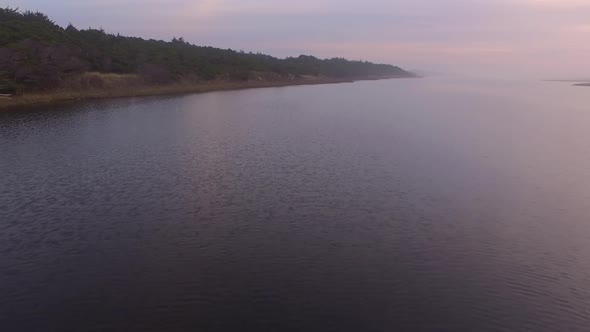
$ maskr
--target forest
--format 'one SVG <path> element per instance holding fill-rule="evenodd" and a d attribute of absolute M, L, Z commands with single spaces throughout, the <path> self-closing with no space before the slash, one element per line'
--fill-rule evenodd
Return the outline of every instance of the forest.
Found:
<path fill-rule="evenodd" d="M 322 59 L 307 55 L 282 59 L 259 53 L 247 53 L 234 50 L 192 45 L 180 37 L 167 41 L 129 37 L 107 33 L 102 29 L 78 29 L 70 24 L 64 28 L 58 25 L 42 12 L 20 11 L 16 8 L 0 8 L 0 93 L 11 93 L 49 89 L 56 86 L 69 77 L 89 72 L 124 74 L 136 74 L 150 84 L 165 84 L 181 80 L 187 81 L 230 80 L 240 81 L 244 80 L 309 76 L 338 78 L 393 77 L 403 77 L 413 75 L 393 65 L 371 63 L 364 61 L 351 61 L 340 58 Z"/>

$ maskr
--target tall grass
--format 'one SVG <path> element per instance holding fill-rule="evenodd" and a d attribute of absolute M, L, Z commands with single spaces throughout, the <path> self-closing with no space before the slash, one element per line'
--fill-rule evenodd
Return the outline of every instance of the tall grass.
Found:
<path fill-rule="evenodd" d="M 150 96 L 198 93 L 213 91 L 284 86 L 351 82 L 354 80 L 347 78 L 307 77 L 290 78 L 281 80 L 270 80 L 266 79 L 242 81 L 220 80 L 206 81 L 192 81 L 186 80 L 174 83 L 160 85 L 146 82 L 141 76 L 133 74 L 123 74 L 88 72 L 64 80 L 58 87 L 49 91 L 26 94 L 8 99 L 0 99 L 0 110 L 38 105 L 52 104 L 68 101 L 88 99 Z"/>

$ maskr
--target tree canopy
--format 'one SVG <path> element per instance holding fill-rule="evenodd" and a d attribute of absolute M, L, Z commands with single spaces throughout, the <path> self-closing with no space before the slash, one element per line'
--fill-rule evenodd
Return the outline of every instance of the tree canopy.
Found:
<path fill-rule="evenodd" d="M 221 79 L 232 80 L 245 80 L 251 77 L 251 73 L 259 72 L 300 76 L 304 75 L 334 77 L 338 78 L 376 76 L 410 76 L 411 74 L 396 66 L 359 61 L 351 61 L 340 58 L 322 59 L 306 55 L 281 59 L 258 53 L 245 53 L 234 50 L 192 45 L 179 36 L 167 41 L 122 36 L 108 33 L 101 29 L 78 29 L 71 24 L 64 28 L 60 27 L 43 13 L 26 11 L 22 12 L 17 9 L 7 8 L 0 9 L 0 71 L 5 71 L 7 79 L 22 86 L 34 88 L 50 87 L 68 75 L 90 71 L 127 74 L 139 74 L 156 83 L 163 83 L 180 79 L 203 80 Z"/>

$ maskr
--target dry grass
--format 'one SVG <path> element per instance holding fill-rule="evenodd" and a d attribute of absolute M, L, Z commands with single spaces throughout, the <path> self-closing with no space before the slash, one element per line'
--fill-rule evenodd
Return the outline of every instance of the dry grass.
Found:
<path fill-rule="evenodd" d="M 88 72 L 83 74 L 71 77 L 67 79 L 60 84 L 59 90 L 74 91 L 83 91 L 95 89 L 96 90 L 110 90 L 123 88 L 138 87 L 144 85 L 145 83 L 141 77 L 137 75 L 131 74 L 100 73 L 98 72 Z"/>
<path fill-rule="evenodd" d="M 31 106 L 47 105 L 70 101 L 89 99 L 131 97 L 198 93 L 224 90 L 301 85 L 351 82 L 354 80 L 316 77 L 304 77 L 279 81 L 217 81 L 195 82 L 182 82 L 165 85 L 151 85 L 147 83 L 138 75 L 88 72 L 64 81 L 58 88 L 49 92 L 27 94 L 22 96 L 10 98 L 0 98 L 0 110 L 16 109 Z"/>

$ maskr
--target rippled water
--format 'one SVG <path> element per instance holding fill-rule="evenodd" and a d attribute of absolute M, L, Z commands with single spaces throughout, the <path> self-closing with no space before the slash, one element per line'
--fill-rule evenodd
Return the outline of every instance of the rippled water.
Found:
<path fill-rule="evenodd" d="M 234 91 L 178 97 L 103 101 L 30 112 L 0 113 L 0 331 L 590 331 L 590 90 L 553 82 L 481 81 L 432 78 Z"/>

